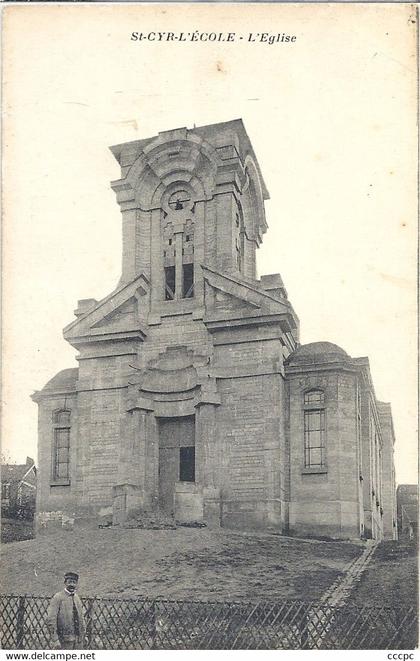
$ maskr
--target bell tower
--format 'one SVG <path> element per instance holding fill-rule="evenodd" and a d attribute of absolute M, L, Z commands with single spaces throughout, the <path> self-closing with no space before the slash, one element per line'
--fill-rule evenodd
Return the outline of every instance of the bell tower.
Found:
<path fill-rule="evenodd" d="M 256 252 L 266 228 L 264 201 L 268 196 L 252 147 L 241 119 L 229 122 L 190 129 L 183 128 L 162 132 L 156 137 L 113 146 L 111 150 L 121 167 L 121 178 L 111 183 L 122 212 L 123 247 L 121 284 L 128 283 L 143 272 L 149 280 L 151 287 L 151 312 L 159 313 L 172 308 L 182 311 L 203 308 L 204 287 L 202 265 L 224 274 L 232 274 L 239 278 L 256 280 Z"/>
<path fill-rule="evenodd" d="M 163 132 L 152 138 L 125 143 L 111 148 L 121 168 L 120 178 L 112 183 L 122 215 L 122 273 L 116 289 L 99 301 L 89 297 L 78 301 L 74 320 L 64 328 L 64 338 L 78 350 L 78 368 L 61 373 L 33 398 L 40 402 L 40 464 L 53 467 L 52 475 L 43 474 L 39 505 L 47 516 L 65 501 L 66 511 L 91 513 L 109 512 L 117 524 L 141 511 L 163 510 L 178 521 L 204 521 L 209 525 L 284 529 L 287 525 L 287 430 L 285 426 L 286 387 L 284 377 L 284 360 L 298 345 L 298 322 L 279 274 L 256 277 L 256 252 L 266 228 L 264 201 L 268 196 L 252 147 L 241 119 L 219 124 Z M 66 470 L 61 471 L 57 411 L 65 411 L 67 418 Z"/>

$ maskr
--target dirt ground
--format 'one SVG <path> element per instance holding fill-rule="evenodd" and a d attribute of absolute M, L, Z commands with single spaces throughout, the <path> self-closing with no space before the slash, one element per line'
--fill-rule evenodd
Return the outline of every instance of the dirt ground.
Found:
<path fill-rule="evenodd" d="M 362 543 L 314 541 L 283 537 L 278 535 L 237 532 L 217 530 L 179 528 L 175 530 L 105 529 L 92 528 L 69 531 L 62 530 L 51 536 L 7 544 L 2 546 L 1 587 L 2 594 L 23 594 L 48 595 L 61 588 L 63 572 L 70 569 L 81 573 L 79 592 L 82 596 L 145 596 L 172 599 L 233 600 L 247 601 L 293 599 L 309 601 L 318 599 L 351 560 L 362 552 Z"/>

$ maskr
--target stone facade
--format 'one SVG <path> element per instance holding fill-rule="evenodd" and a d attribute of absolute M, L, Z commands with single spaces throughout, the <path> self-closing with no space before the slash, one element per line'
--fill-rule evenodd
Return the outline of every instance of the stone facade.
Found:
<path fill-rule="evenodd" d="M 290 493 L 289 531 L 293 533 L 320 534 L 336 537 L 396 538 L 395 478 L 393 456 L 394 439 L 390 405 L 376 400 L 371 380 L 368 358 L 352 358 L 338 346 L 326 341 L 300 346 L 285 362 L 285 371 L 289 397 Z M 323 431 L 322 465 L 310 465 L 304 452 L 309 433 L 306 428 L 314 416 L 320 420 Z"/>
<path fill-rule="evenodd" d="M 226 123 L 164 132 L 153 138 L 111 147 L 121 169 L 121 177 L 112 183 L 122 215 L 123 250 L 121 279 L 116 289 L 103 300 L 79 300 L 75 320 L 64 329 L 64 338 L 78 350 L 79 367 L 61 372 L 32 397 L 39 405 L 39 464 L 38 517 L 44 523 L 111 514 L 116 524 L 139 511 L 160 509 L 179 520 L 204 520 L 208 525 L 281 531 L 287 534 L 347 537 L 394 535 L 395 507 L 392 422 L 389 405 L 376 403 L 367 359 L 353 359 L 331 342 L 299 346 L 299 323 L 279 274 L 256 277 L 256 251 L 267 228 L 263 206 L 268 194 L 253 150 L 241 119 Z"/>

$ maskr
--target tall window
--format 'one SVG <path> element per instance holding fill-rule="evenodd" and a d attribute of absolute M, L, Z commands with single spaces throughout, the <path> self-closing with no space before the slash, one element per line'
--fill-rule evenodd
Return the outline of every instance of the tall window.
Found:
<path fill-rule="evenodd" d="M 188 264 L 183 264 L 183 298 L 189 298 L 193 297 L 194 285 L 194 271 L 193 264 L 192 263 Z"/>
<path fill-rule="evenodd" d="M 169 266 L 164 268 L 165 274 L 165 300 L 173 300 L 175 297 L 175 266 Z"/>
<path fill-rule="evenodd" d="M 53 433 L 54 437 L 53 442 L 53 474 L 52 476 L 54 480 L 69 480 L 70 474 L 69 468 L 70 456 L 70 411 L 66 410 L 60 410 L 53 413 Z"/>
<path fill-rule="evenodd" d="M 175 299 L 176 282 L 175 277 L 175 258 L 176 254 L 175 245 L 175 237 L 172 222 L 168 222 L 164 228 L 163 243 L 164 241 L 164 267 L 165 289 L 164 294 L 165 300 L 171 300 Z"/>
<path fill-rule="evenodd" d="M 182 236 L 183 245 L 182 250 L 182 277 L 183 281 L 182 286 L 182 298 L 192 298 L 194 294 L 194 224 L 191 220 L 187 220 L 184 228 L 184 232 Z"/>
<path fill-rule="evenodd" d="M 316 390 L 305 393 L 304 402 L 304 464 L 305 468 L 320 468 L 326 466 L 325 447 L 325 420 L 324 397 L 323 391 Z"/>

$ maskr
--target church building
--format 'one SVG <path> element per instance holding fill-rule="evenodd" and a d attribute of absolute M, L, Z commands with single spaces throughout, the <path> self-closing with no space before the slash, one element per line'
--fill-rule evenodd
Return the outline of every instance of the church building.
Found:
<path fill-rule="evenodd" d="M 115 290 L 100 301 L 90 298 L 78 301 L 74 320 L 64 328 L 64 337 L 77 351 L 77 367 L 61 371 L 32 397 L 39 407 L 37 518 L 39 526 L 63 525 L 71 518 L 111 517 L 117 525 L 141 512 L 161 511 L 181 522 L 201 521 L 212 527 L 275 531 L 289 535 L 313 535 L 340 538 L 395 538 L 397 529 L 393 451 L 394 435 L 390 405 L 376 400 L 367 357 L 353 358 L 337 345 L 324 341 L 303 345 L 299 344 L 299 322 L 279 274 L 257 276 L 256 252 L 267 229 L 264 205 L 269 196 L 256 156 L 241 119 L 218 124 L 160 132 L 156 137 L 115 145 L 111 150 L 120 167 L 120 178 L 111 183 L 122 214 L 122 276 Z"/>

